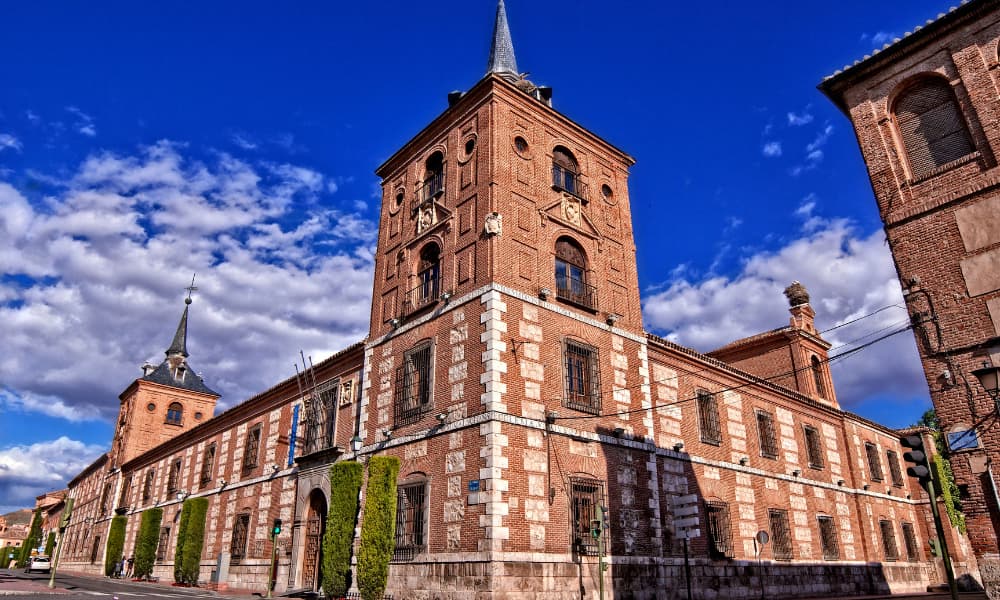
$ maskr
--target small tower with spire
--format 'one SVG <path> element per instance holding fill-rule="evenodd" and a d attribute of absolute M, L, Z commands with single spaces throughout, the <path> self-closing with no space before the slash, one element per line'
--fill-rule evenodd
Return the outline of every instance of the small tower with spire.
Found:
<path fill-rule="evenodd" d="M 185 306 L 171 342 L 165 353 L 165 359 L 157 366 L 147 363 L 142 366 L 143 375 L 132 383 L 120 396 L 120 412 L 109 457 L 111 468 L 119 467 L 130 459 L 191 428 L 213 417 L 219 394 L 207 387 L 201 377 L 188 364 L 187 338 L 190 307 L 192 303 L 191 293 L 196 289 L 193 284 L 187 288 L 188 294 L 184 301 Z"/>

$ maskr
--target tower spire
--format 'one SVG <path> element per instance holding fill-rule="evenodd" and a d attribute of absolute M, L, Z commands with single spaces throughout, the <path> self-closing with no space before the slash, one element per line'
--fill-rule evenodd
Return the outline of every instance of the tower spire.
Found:
<path fill-rule="evenodd" d="M 505 8 L 504 0 L 499 0 L 496 15 L 488 64 L 487 74 L 494 73 L 504 76 L 516 78 L 520 75 L 517 66 Z"/>
<path fill-rule="evenodd" d="M 186 358 L 189 356 L 186 348 L 187 330 L 189 307 L 192 302 L 191 294 L 198 289 L 194 284 L 195 276 L 193 275 L 191 284 L 186 289 L 188 294 L 184 301 L 185 307 L 170 347 L 166 350 L 165 354 L 169 357 L 173 355 L 180 355 Z"/>

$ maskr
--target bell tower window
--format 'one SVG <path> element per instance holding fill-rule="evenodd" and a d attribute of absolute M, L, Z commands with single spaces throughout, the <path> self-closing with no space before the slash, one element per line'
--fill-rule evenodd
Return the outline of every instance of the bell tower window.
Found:
<path fill-rule="evenodd" d="M 821 362 L 817 356 L 812 356 L 811 361 L 811 366 L 817 395 L 821 398 L 826 399 L 826 390 L 824 382 L 823 372 Z"/>
<path fill-rule="evenodd" d="M 422 203 L 432 200 L 444 191 L 445 176 L 444 173 L 444 158 L 442 152 L 434 152 L 425 163 L 425 174 L 421 187 L 419 197 L 419 202 Z"/>
<path fill-rule="evenodd" d="M 921 179 L 935 174 L 937 169 L 974 153 L 975 149 L 970 134 L 954 93 L 949 83 L 937 77 L 926 77 L 903 92 L 896 101 L 893 112 L 913 179 Z"/>
<path fill-rule="evenodd" d="M 166 423 L 174 425 L 182 425 L 183 406 L 181 403 L 175 402 L 169 405 L 166 417 Z"/>
<path fill-rule="evenodd" d="M 553 187 L 578 197 L 585 199 L 583 183 L 580 180 L 580 175 L 578 163 L 572 153 L 566 147 L 558 146 L 553 149 L 553 163 L 552 167 Z"/>
<path fill-rule="evenodd" d="M 591 310 L 596 310 L 596 288 L 587 283 L 587 263 L 586 256 L 582 248 L 573 240 L 567 237 L 561 237 L 556 241 L 555 275 L 557 296 L 558 298 Z"/>

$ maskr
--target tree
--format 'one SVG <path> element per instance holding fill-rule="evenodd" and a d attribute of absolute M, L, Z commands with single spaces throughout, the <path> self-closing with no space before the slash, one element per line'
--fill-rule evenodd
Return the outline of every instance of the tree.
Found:
<path fill-rule="evenodd" d="M 55 546 L 56 536 L 56 531 L 50 531 L 47 537 L 44 553 L 45 555 L 51 557 L 53 550 Z"/>
<path fill-rule="evenodd" d="M 163 511 L 159 507 L 149 509 L 142 513 L 139 532 L 136 539 L 134 554 L 135 558 L 134 567 L 134 577 L 139 578 L 148 578 L 152 573 L 158 542 L 159 532 Z"/>
<path fill-rule="evenodd" d="M 184 542 L 190 517 L 190 505 L 186 499 L 183 504 L 177 530 L 173 572 L 174 579 L 176 583 L 184 583 L 183 570 L 183 562 Z"/>
<path fill-rule="evenodd" d="M 113 517 L 108 535 L 105 559 L 105 576 L 111 576 L 114 572 L 114 568 L 117 562 L 121 560 L 125 556 L 123 555 L 127 518 L 124 514 Z"/>
<path fill-rule="evenodd" d="M 39 543 L 41 539 L 41 523 L 42 519 L 41 510 L 37 509 L 34 513 L 28 535 L 24 541 L 21 548 L 17 564 L 18 569 L 26 566 L 29 558 L 31 557 L 31 552 Z"/>
<path fill-rule="evenodd" d="M 180 583 L 197 585 L 200 574 L 201 558 L 203 549 L 205 526 L 209 502 L 207 498 L 193 498 L 185 502 L 182 514 L 180 527 L 184 528 L 184 537 L 177 540 L 179 559 L 175 558 L 175 578 Z M 177 565 L 180 561 L 179 579 Z M 189 513 L 185 524 L 185 513 Z"/>
<path fill-rule="evenodd" d="M 358 560 L 358 580 L 360 593 L 363 600 L 382 600 L 388 577 L 388 566 L 394 550 L 395 540 L 395 525 L 397 505 L 397 489 L 396 482 L 400 466 L 399 458 L 375 455 L 369 462 L 369 475 L 367 484 Z"/>
<path fill-rule="evenodd" d="M 940 488 L 940 496 L 949 518 L 950 523 L 961 533 L 966 533 L 966 525 L 965 516 L 961 509 L 960 495 L 950 462 L 949 452 L 940 428 L 939 420 L 934 409 L 930 409 L 924 412 L 917 424 L 931 430 L 935 445 L 936 454 L 931 458 L 931 468 Z"/>
<path fill-rule="evenodd" d="M 330 502 L 322 548 L 322 587 L 328 598 L 345 596 L 351 584 L 350 562 L 353 538 L 359 507 L 358 497 L 362 481 L 363 468 L 360 463 L 351 461 L 335 463 L 330 470 Z"/>

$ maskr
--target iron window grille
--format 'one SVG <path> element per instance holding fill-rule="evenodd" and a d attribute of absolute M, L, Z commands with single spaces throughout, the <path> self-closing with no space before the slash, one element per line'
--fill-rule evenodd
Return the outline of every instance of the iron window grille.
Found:
<path fill-rule="evenodd" d="M 431 409 L 432 373 L 432 342 L 427 341 L 411 349 L 404 355 L 403 364 L 396 371 L 395 409 L 394 422 L 395 426 L 399 426 L 414 423 L 424 414 Z"/>
<path fill-rule="evenodd" d="M 166 560 L 169 543 L 170 533 L 170 527 L 161 527 L 159 535 L 157 548 L 156 551 L 156 556 L 155 560 L 158 562 L 162 562 Z"/>
<path fill-rule="evenodd" d="M 975 148 L 951 85 L 947 81 L 937 78 L 927 78 L 903 93 L 897 101 L 893 111 L 913 177 L 918 179 L 933 175 L 941 168 L 975 153 Z"/>
<path fill-rule="evenodd" d="M 133 482 L 133 475 L 129 475 L 128 477 L 124 479 L 122 488 L 120 494 L 118 504 L 119 507 L 124 507 L 128 506 L 129 495 L 131 491 L 131 487 Z"/>
<path fill-rule="evenodd" d="M 889 467 L 892 485 L 896 487 L 902 487 L 904 483 L 901 468 L 899 461 L 898 454 L 892 450 L 887 450 L 887 460 Z"/>
<path fill-rule="evenodd" d="M 733 554 L 730 517 L 728 504 L 720 501 L 705 501 L 706 517 L 705 521 L 707 536 L 709 556 L 714 559 L 731 558 Z"/>
<path fill-rule="evenodd" d="M 325 386 L 317 394 L 311 394 L 306 403 L 307 415 L 305 426 L 304 454 L 308 454 L 329 448 L 334 445 L 339 384 L 339 380 L 336 380 Z"/>
<path fill-rule="evenodd" d="M 425 480 L 417 483 L 413 483 L 399 486 L 397 490 L 397 510 L 396 517 L 394 561 L 409 561 L 426 550 L 427 506 L 427 484 Z"/>
<path fill-rule="evenodd" d="M 598 353 L 597 349 L 571 340 L 565 340 L 563 348 L 565 375 L 565 391 L 564 406 L 576 410 L 593 414 L 601 414 L 600 380 Z"/>
<path fill-rule="evenodd" d="M 714 394 L 700 389 L 697 393 L 697 401 L 700 433 L 702 442 L 718 446 L 721 442 L 721 434 L 718 411 L 717 400 Z"/>
<path fill-rule="evenodd" d="M 890 520 L 880 520 L 879 524 L 883 547 L 885 560 L 888 561 L 897 561 L 899 557 L 893 525 Z"/>
<path fill-rule="evenodd" d="M 776 459 L 778 454 L 778 448 L 776 432 L 774 425 L 773 416 L 768 412 L 757 410 L 756 416 L 760 446 L 760 453 L 763 458 Z"/>
<path fill-rule="evenodd" d="M 787 511 L 780 509 L 769 509 L 768 513 L 772 539 L 772 549 L 774 560 L 792 560 L 792 548 L 790 531 Z"/>
<path fill-rule="evenodd" d="M 250 516 L 247 512 L 236 516 L 234 523 L 230 551 L 232 560 L 239 560 L 246 556 L 250 520 Z"/>
<path fill-rule="evenodd" d="M 902 522 L 901 524 L 907 555 L 907 560 L 910 562 L 916 562 L 922 560 L 913 525 L 907 522 Z"/>
<path fill-rule="evenodd" d="M 200 480 L 200 487 L 203 488 L 207 486 L 212 480 L 215 460 L 216 448 L 216 444 L 212 443 L 204 452 L 202 462 Z"/>
<path fill-rule="evenodd" d="M 101 547 L 101 536 L 97 535 L 94 539 L 89 559 L 90 564 L 95 564 L 96 562 L 99 550 Z"/>
<path fill-rule="evenodd" d="M 182 463 L 180 459 L 176 459 L 171 465 L 168 475 L 167 494 L 172 495 L 176 493 L 178 489 L 178 483 L 180 475 Z"/>
<path fill-rule="evenodd" d="M 883 481 L 884 477 L 881 463 L 877 446 L 870 442 L 866 442 L 865 447 L 870 473 L 870 477 L 872 481 L 879 482 Z"/>
<path fill-rule="evenodd" d="M 822 446 L 819 432 L 815 427 L 805 425 L 804 432 L 809 467 L 816 469 L 822 469 L 824 466 L 824 462 L 822 450 Z"/>
<path fill-rule="evenodd" d="M 166 423 L 176 425 L 182 425 L 183 405 L 177 402 L 174 402 L 169 405 L 166 415 Z"/>
<path fill-rule="evenodd" d="M 422 204 L 432 200 L 445 191 L 445 174 L 442 170 L 441 172 L 433 172 L 428 174 L 427 178 L 421 185 L 418 195 L 418 202 Z"/>
<path fill-rule="evenodd" d="M 257 467 L 262 425 L 257 424 L 248 431 L 245 443 L 242 465 L 244 471 L 250 470 Z"/>
<path fill-rule="evenodd" d="M 154 482 L 155 472 L 152 468 L 147 472 L 143 487 L 142 498 L 143 502 L 149 501 L 152 497 L 152 490 Z"/>
<path fill-rule="evenodd" d="M 599 511 L 604 499 L 604 485 L 601 481 L 588 478 L 570 477 L 571 495 L 571 507 L 573 551 L 580 555 L 598 555 L 600 550 L 599 540 L 593 537 L 591 527 L 592 521 L 597 520 Z"/>
<path fill-rule="evenodd" d="M 825 560 L 839 560 L 839 547 L 834 519 L 829 516 L 821 516 L 817 516 L 819 527 L 822 552 Z"/>

